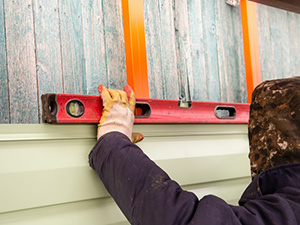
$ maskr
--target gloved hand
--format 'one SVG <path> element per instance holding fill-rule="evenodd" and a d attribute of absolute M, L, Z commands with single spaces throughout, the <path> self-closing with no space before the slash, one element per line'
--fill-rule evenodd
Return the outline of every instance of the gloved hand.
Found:
<path fill-rule="evenodd" d="M 131 139 L 133 143 L 137 143 L 143 139 L 143 135 L 139 133 L 132 133 L 134 120 L 135 100 L 135 96 L 132 88 L 128 85 L 125 86 L 123 91 L 120 90 L 106 89 L 104 85 L 100 84 L 98 88 L 101 98 L 103 102 L 103 112 L 102 116 L 98 125 L 97 135 L 97 139 L 98 139 L 105 134 L 109 132 L 116 131 L 120 132 L 126 135 L 130 139 Z"/>

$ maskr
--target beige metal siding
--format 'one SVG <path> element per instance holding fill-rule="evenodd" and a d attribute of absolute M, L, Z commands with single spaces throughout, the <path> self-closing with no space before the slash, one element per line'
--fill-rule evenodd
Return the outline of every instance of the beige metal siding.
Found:
<path fill-rule="evenodd" d="M 88 155 L 96 140 L 96 125 L 57 125 L 25 124 L 23 125 L 0 125 L 0 218 L 0 224 L 12 225 L 59 224 L 127 224 L 126 220 L 106 191 L 98 177 L 88 164 Z M 250 173 L 248 155 L 247 125 L 203 125 L 181 124 L 161 125 L 135 125 L 134 129 L 145 134 L 145 139 L 139 146 L 160 166 L 165 169 L 172 178 L 180 183 L 184 189 L 194 191 L 200 197 L 209 194 L 215 194 L 223 198 L 229 203 L 236 204 L 242 192 L 250 181 Z"/>

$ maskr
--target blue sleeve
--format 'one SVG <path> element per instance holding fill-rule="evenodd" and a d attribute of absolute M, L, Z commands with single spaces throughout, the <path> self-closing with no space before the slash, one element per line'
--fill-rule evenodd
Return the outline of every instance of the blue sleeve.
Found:
<path fill-rule="evenodd" d="M 116 132 L 111 132 L 100 138 L 91 152 L 89 157 L 91 167 L 96 171 L 106 188 L 131 224 L 151 225 L 160 224 L 158 225 L 179 224 L 230 224 L 233 213 L 228 205 L 222 200 L 213 196 L 209 196 L 199 201 L 196 195 L 190 192 L 182 190 L 180 186 L 174 181 L 160 168 L 143 153 L 139 147 L 134 144 L 123 134 Z"/>

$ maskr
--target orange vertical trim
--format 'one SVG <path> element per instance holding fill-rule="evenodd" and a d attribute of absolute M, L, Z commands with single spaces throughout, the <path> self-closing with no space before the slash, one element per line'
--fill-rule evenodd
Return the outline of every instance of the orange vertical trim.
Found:
<path fill-rule="evenodd" d="M 145 33 L 144 25 L 143 6 L 143 0 L 122 0 L 123 16 L 124 35 L 125 43 L 126 66 L 127 72 L 127 82 L 133 89 L 135 93 L 136 97 L 145 98 L 149 98 L 149 90 L 147 68 L 147 59 L 146 52 Z"/>
<path fill-rule="evenodd" d="M 244 51 L 245 63 L 246 75 L 247 85 L 248 101 L 250 104 L 253 90 L 262 81 L 261 74 L 260 62 L 259 49 L 258 35 L 257 26 L 256 3 L 245 0 L 241 0 L 241 7 L 242 25 L 243 29 Z"/>

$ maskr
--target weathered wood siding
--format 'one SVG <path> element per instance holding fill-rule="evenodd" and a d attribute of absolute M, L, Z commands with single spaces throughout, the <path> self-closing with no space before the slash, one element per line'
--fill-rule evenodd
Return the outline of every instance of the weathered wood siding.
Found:
<path fill-rule="evenodd" d="M 261 67 L 262 79 L 266 80 L 278 78 L 282 78 L 296 76 L 300 76 L 300 15 L 283 10 L 258 4 L 257 5 L 258 32 L 259 36 L 259 44 Z"/>
<path fill-rule="evenodd" d="M 97 86 L 102 83 L 112 88 L 123 88 L 126 83 L 126 74 L 121 1 L 83 0 L 66 0 L 62 1 L 52 0 L 30 0 L 18 1 L 0 0 L 0 102 L 1 106 L 0 117 L 0 123 L 40 123 L 41 107 L 40 96 L 45 93 L 97 94 Z"/>
<path fill-rule="evenodd" d="M 240 8 L 227 5 L 224 1 L 219 1 L 215 0 L 211 1 L 199 0 L 179 1 L 171 0 L 144 0 L 144 9 L 149 79 L 150 95 L 153 98 L 158 98 L 179 99 L 180 96 L 193 100 L 236 102 L 246 102 L 246 89 L 242 35 Z M 188 85 L 190 88 L 190 98 L 188 94 Z"/>
<path fill-rule="evenodd" d="M 0 129 L 0 225 L 50 225 L 54 224 L 73 225 L 80 225 L 129 224 L 107 192 L 97 175 L 88 165 L 88 154 L 96 142 L 96 125 L 58 125 L 36 124 L 1 124 Z M 143 133 L 145 138 L 139 145 L 148 156 L 152 159 L 186 190 L 192 191 L 201 199 L 204 195 L 213 194 L 219 196 L 229 203 L 236 205 L 243 191 L 250 182 L 250 165 L 248 157 L 247 124 L 213 124 L 142 125 L 134 125 L 134 131 Z"/>
<path fill-rule="evenodd" d="M 97 87 L 101 82 L 111 88 L 122 88 L 126 83 L 126 69 L 121 1 L 87 0 L 30 0 L 18 1 L 0 0 L 0 100 L 1 106 L 0 123 L 39 123 L 41 116 L 41 105 L 40 96 L 45 93 L 98 94 Z M 239 7 L 232 7 L 221 1 L 176 0 L 144 0 L 144 11 L 150 93 L 151 98 L 178 99 L 183 96 L 187 100 L 197 100 L 235 102 L 246 102 L 246 93 L 242 38 L 242 32 Z M 190 90 L 189 96 L 188 85 Z"/>

